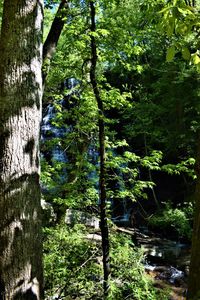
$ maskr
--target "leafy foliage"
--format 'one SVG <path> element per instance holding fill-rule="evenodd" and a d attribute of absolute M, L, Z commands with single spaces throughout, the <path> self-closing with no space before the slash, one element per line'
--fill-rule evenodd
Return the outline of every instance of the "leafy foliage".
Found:
<path fill-rule="evenodd" d="M 58 299 L 70 299 L 74 297 L 82 299 L 102 299 L 102 289 L 101 285 L 102 277 L 102 270 L 101 255 L 99 241 L 95 239 L 91 240 L 87 238 L 88 232 L 83 225 L 78 224 L 73 227 L 61 226 L 50 229 L 45 229 L 44 260 L 46 279 L 45 285 L 46 287 L 46 299 L 50 299 L 54 296 Z M 153 288 L 151 281 L 144 273 L 144 268 L 142 264 L 143 256 L 141 252 L 136 250 L 128 238 L 122 235 L 112 232 L 111 247 L 111 262 L 113 271 L 112 274 L 109 299 L 121 299 L 125 297 L 128 299 L 135 299 L 142 300 L 148 298 L 148 299 L 155 300 L 159 297 L 163 299 L 168 299 L 166 294 Z"/>
<path fill-rule="evenodd" d="M 69 228 L 61 226 L 54 228 L 45 230 L 46 240 L 44 247 L 45 254 L 44 258 L 46 279 L 46 298 L 57 295 L 57 299 L 63 298 L 63 295 L 67 297 L 78 296 L 89 298 L 92 294 L 101 293 L 101 287 L 100 283 L 101 271 L 100 265 L 98 264 L 97 257 L 99 253 L 99 246 L 86 239 L 86 229 L 81 225 L 77 225 L 73 228 Z"/>
<path fill-rule="evenodd" d="M 178 1 L 168 1 L 160 12 L 163 16 L 161 24 L 162 28 L 165 30 L 168 37 L 171 41 L 172 45 L 167 51 L 166 60 L 169 62 L 173 60 L 175 56 L 175 54 L 181 52 L 183 60 L 189 61 L 195 65 L 198 72 L 200 71 L 200 60 L 199 53 L 198 49 L 199 45 L 197 41 L 199 33 L 200 28 L 199 24 L 199 6 L 200 4 L 198 0 L 193 5 L 189 2 L 185 1 Z"/>
<path fill-rule="evenodd" d="M 191 239 L 192 230 L 191 225 L 191 221 L 193 210 L 192 211 L 192 206 L 187 204 L 184 208 L 173 208 L 170 203 L 167 203 L 163 211 L 155 215 L 150 218 L 150 224 L 154 229 L 156 228 L 161 231 L 168 233 L 171 232 L 171 237 L 179 239 L 183 238 L 189 240 Z"/>
<path fill-rule="evenodd" d="M 106 139 L 106 165 L 107 171 L 106 180 L 109 200 L 123 202 L 130 201 L 134 202 L 142 198 L 153 200 L 149 191 L 159 190 L 160 186 L 159 174 L 176 175 L 174 185 L 178 176 L 185 182 L 184 199 L 180 199 L 178 194 L 176 201 L 183 203 L 188 194 L 193 192 L 193 187 L 196 140 L 199 124 L 199 79 L 194 66 L 189 66 L 188 61 L 198 67 L 199 61 L 197 37 L 199 29 L 197 12 L 182 1 L 127 1 L 109 1 L 104 0 L 95 2 L 97 11 L 95 39 L 98 47 L 97 82 L 105 109 Z M 61 211 L 63 217 L 67 208 L 80 208 L 84 211 L 91 207 L 98 210 L 98 181 L 99 171 L 98 148 L 98 111 L 89 80 L 90 60 L 90 39 L 88 1 L 70 1 L 70 9 L 47 82 L 44 100 L 45 106 L 53 102 L 56 113 L 50 124 L 57 129 L 64 128 L 65 134 L 59 137 L 49 136 L 42 146 L 44 156 L 42 160 L 42 179 L 45 199 L 52 204 L 56 212 Z M 101 265 L 96 257 L 101 256 L 98 243 L 85 239 L 87 229 L 78 225 L 72 228 L 60 226 L 46 230 L 45 252 L 46 288 L 48 297 L 57 294 L 61 297 L 80 297 L 88 299 L 94 297 L 102 297 L 101 280 Z M 113 234 L 112 241 L 112 274 L 110 299 L 158 299 L 165 297 L 153 289 L 144 275 L 141 263 L 142 257 L 127 239 Z M 190 221 L 185 208 L 166 206 L 165 210 L 151 219 L 152 226 L 159 227 L 168 232 L 172 229 L 178 237 L 190 237 Z M 57 146 L 66 154 L 66 162 L 57 161 L 47 155 L 49 150 L 50 154 Z M 47 1 L 46 6 L 46 27 L 48 28 L 52 17 L 53 1 Z M 72 89 L 67 83 L 69 79 L 75 79 L 77 83 Z M 159 198 L 159 202 L 168 200 Z"/>
<path fill-rule="evenodd" d="M 136 249 L 127 237 L 117 234 L 113 234 L 111 241 L 111 263 L 113 267 L 110 298 L 108 299 L 115 299 L 119 300 L 123 298 L 132 299 L 144 299 L 147 297 L 152 300 L 157 299 L 160 297 L 167 300 L 167 293 L 157 290 L 152 287 L 150 279 L 144 272 L 143 260 L 143 256 L 141 250 Z"/>

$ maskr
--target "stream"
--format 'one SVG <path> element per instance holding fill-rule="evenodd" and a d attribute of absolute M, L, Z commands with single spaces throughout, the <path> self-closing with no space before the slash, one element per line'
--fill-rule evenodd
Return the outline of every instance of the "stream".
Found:
<path fill-rule="evenodd" d="M 190 250 L 190 246 L 186 244 L 182 243 L 178 241 L 174 241 L 159 237 L 154 234 L 149 232 L 140 231 L 136 236 L 136 243 L 141 246 L 145 254 L 146 259 L 145 262 L 145 269 L 148 274 L 154 279 L 155 285 L 159 288 L 165 288 L 169 287 L 172 291 L 170 295 L 172 300 L 181 300 L 185 299 L 186 294 L 187 290 L 187 278 L 189 270 Z"/>
<path fill-rule="evenodd" d="M 190 252 L 190 245 L 182 243 L 183 242 L 169 240 L 157 235 L 154 233 L 147 230 L 147 228 L 133 229 L 135 228 L 120 228 L 120 230 L 128 233 L 132 235 L 132 239 L 135 245 L 142 248 L 144 252 L 145 256 L 144 266 L 147 273 L 154 279 L 154 283 L 155 287 L 162 288 L 170 288 L 171 291 L 170 296 L 170 300 L 184 300 L 186 295 L 187 287 L 187 278 L 189 270 Z"/>

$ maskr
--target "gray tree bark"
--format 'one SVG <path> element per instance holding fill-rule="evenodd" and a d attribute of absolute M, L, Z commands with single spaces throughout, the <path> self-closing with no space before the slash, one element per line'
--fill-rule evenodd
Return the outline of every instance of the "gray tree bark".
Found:
<path fill-rule="evenodd" d="M 25 299 L 41 299 L 42 289 L 42 254 L 41 241 L 39 167 L 39 143 L 42 91 L 42 31 L 43 5 L 42 0 L 4 0 L 0 47 L 0 299 L 10 300 Z"/>

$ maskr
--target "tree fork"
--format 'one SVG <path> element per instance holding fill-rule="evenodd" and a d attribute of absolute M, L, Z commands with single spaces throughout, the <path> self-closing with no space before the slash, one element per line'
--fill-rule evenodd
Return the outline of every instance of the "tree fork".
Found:
<path fill-rule="evenodd" d="M 102 237 L 103 266 L 104 276 L 104 282 L 103 286 L 104 290 L 104 295 L 105 299 L 108 295 L 109 289 L 109 277 L 110 273 L 109 254 L 109 236 L 107 220 L 106 211 L 106 188 L 105 177 L 106 173 L 105 162 L 105 132 L 104 115 L 103 102 L 101 98 L 97 82 L 96 75 L 96 71 L 97 59 L 98 59 L 96 42 L 95 38 L 93 34 L 91 34 L 91 60 L 90 75 L 90 79 L 95 97 L 97 102 L 98 108 L 98 113 L 99 141 L 100 165 L 100 175 L 99 179 L 100 191 L 100 221 L 101 219 L 100 225 Z M 96 14 L 94 2 L 90 1 L 89 3 L 90 7 L 91 29 L 91 33 L 94 33 L 96 30 L 95 16 Z"/>

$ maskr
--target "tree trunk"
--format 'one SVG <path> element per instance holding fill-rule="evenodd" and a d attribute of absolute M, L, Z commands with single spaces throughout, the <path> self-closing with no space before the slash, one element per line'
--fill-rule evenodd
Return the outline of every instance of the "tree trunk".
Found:
<path fill-rule="evenodd" d="M 191 255 L 190 268 L 188 284 L 188 292 L 187 299 L 190 300 L 199 300 L 200 298 L 200 257 L 199 253 L 200 249 L 200 142 L 199 142 L 197 154 L 196 170 L 197 178 L 195 196 L 195 201 L 194 222 L 193 229 L 192 244 Z M 198 141 L 200 137 L 200 133 L 198 136 Z"/>
<path fill-rule="evenodd" d="M 106 174 L 105 159 L 105 132 L 104 115 L 103 102 L 100 95 L 99 89 L 97 83 L 96 75 L 97 53 L 96 41 L 94 35 L 91 35 L 91 59 L 90 78 L 95 97 L 97 102 L 99 114 L 98 118 L 99 136 L 99 144 L 100 166 L 100 176 L 99 180 L 100 196 L 100 220 L 101 220 L 100 224 L 102 239 L 103 264 L 104 278 L 104 282 L 103 286 L 104 290 L 104 298 L 107 298 L 109 291 L 109 277 L 110 273 L 109 254 L 109 234 L 107 221 L 106 210 L 106 185 L 105 178 Z M 91 26 L 91 31 L 93 34 L 96 30 L 95 15 L 95 10 L 94 1 L 89 1 L 90 6 Z"/>
<path fill-rule="evenodd" d="M 11 300 L 16 299 L 39 300 L 42 293 L 42 268 L 41 233 L 39 170 L 39 140 L 41 113 L 42 85 L 42 31 L 43 5 L 42 0 L 5 0 L 4 7 L 1 34 L 0 49 L 0 150 L 0 272 L 0 299 Z"/>
<path fill-rule="evenodd" d="M 51 61 L 56 50 L 57 44 L 62 31 L 65 23 L 66 22 L 64 17 L 66 17 L 68 9 L 68 1 L 66 0 L 61 0 L 60 4 L 54 19 L 50 30 L 44 44 L 43 49 L 43 80 L 44 82 L 48 74 L 51 62 Z"/>

